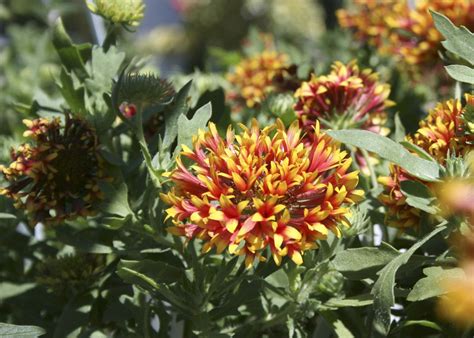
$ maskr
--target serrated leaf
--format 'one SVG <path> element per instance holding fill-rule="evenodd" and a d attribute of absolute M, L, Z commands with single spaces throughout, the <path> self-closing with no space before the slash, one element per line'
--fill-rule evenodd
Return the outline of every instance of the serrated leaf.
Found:
<path fill-rule="evenodd" d="M 394 297 L 395 277 L 398 270 L 402 265 L 406 264 L 412 255 L 422 246 L 432 238 L 446 229 L 446 226 L 440 225 L 422 239 L 420 240 L 406 251 L 398 256 L 386 265 L 380 272 L 379 277 L 375 283 L 371 292 L 374 297 L 374 327 L 380 334 L 388 335 L 391 323 L 391 308 L 394 304 Z"/>
<path fill-rule="evenodd" d="M 191 148 L 192 144 L 192 137 L 197 133 L 199 129 L 204 129 L 212 115 L 212 110 L 211 103 L 207 103 L 207 104 L 197 110 L 192 118 L 188 119 L 185 115 L 180 115 L 177 122 L 178 124 L 178 146 L 185 145 Z"/>
<path fill-rule="evenodd" d="M 474 34 L 469 31 L 465 26 L 457 27 L 444 15 L 434 11 L 430 11 L 434 21 L 435 26 L 438 30 L 446 39 L 442 44 L 446 49 L 469 62 L 470 64 L 474 65 Z"/>
<path fill-rule="evenodd" d="M 93 93 L 99 93 L 110 92 L 112 87 L 112 80 L 117 74 L 125 58 L 125 52 L 119 52 L 116 47 L 112 46 L 106 52 L 102 47 L 95 46 L 92 50 L 92 56 L 90 61 L 86 65 L 87 70 L 90 78 L 86 80 L 86 87 Z"/>
<path fill-rule="evenodd" d="M 337 131 L 326 131 L 330 136 L 343 143 L 375 153 L 380 157 L 389 161 L 401 167 L 414 176 L 427 181 L 433 181 L 439 179 L 439 164 L 426 160 L 413 155 L 400 144 L 388 138 L 372 132 L 363 130 L 339 130 Z"/>
<path fill-rule="evenodd" d="M 42 335 L 46 333 L 45 329 L 35 326 L 22 326 L 4 323 L 0 323 L 0 337 L 37 337 Z"/>
<path fill-rule="evenodd" d="M 443 287 L 443 281 L 450 279 L 459 279 L 465 277 L 464 269 L 458 268 L 450 268 L 444 269 L 441 267 L 437 266 L 435 267 L 429 267 L 424 269 L 423 273 L 427 276 L 419 280 L 415 285 L 407 297 L 407 300 L 414 302 L 424 300 L 429 298 L 436 297 L 447 293 Z"/>
<path fill-rule="evenodd" d="M 123 182 L 115 185 L 107 182 L 102 182 L 100 186 L 102 192 L 104 192 L 105 196 L 104 202 L 100 204 L 100 209 L 110 215 L 120 216 L 124 218 L 134 213 L 133 212 L 129 204 L 128 199 L 128 189 L 127 185 Z"/>
<path fill-rule="evenodd" d="M 400 184 L 402 193 L 406 196 L 406 203 L 411 206 L 418 209 L 431 214 L 435 214 L 439 211 L 437 207 L 433 205 L 436 200 L 429 188 L 424 184 L 420 182 L 408 180 L 409 181 L 402 181 Z"/>
<path fill-rule="evenodd" d="M 448 73 L 454 80 L 470 84 L 474 84 L 474 68 L 468 67 L 464 65 L 447 65 L 449 66 L 445 66 L 445 68 Z"/>

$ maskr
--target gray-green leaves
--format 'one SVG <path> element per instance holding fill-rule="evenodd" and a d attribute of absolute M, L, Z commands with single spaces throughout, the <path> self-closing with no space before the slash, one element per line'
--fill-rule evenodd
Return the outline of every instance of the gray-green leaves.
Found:
<path fill-rule="evenodd" d="M 436 27 L 445 38 L 446 40 L 441 43 L 447 50 L 465 61 L 473 67 L 469 67 L 465 65 L 450 65 L 446 67 L 448 74 L 454 79 L 458 81 L 474 84 L 474 34 L 464 27 L 456 27 L 445 15 L 432 11 L 431 12 Z"/>
<path fill-rule="evenodd" d="M 338 131 L 327 131 L 328 134 L 335 139 L 343 143 L 372 152 L 385 159 L 401 167 L 414 176 L 429 181 L 436 180 L 439 176 L 439 164 L 413 155 L 405 148 L 400 144 L 388 138 L 369 131 L 361 130 L 340 130 Z"/>

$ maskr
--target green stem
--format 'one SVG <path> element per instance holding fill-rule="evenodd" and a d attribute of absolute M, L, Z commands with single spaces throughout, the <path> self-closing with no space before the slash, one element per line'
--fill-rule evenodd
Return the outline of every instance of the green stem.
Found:
<path fill-rule="evenodd" d="M 372 164 L 370 161 L 370 157 L 368 153 L 365 149 L 360 149 L 361 153 L 367 164 L 367 166 L 369 170 L 372 186 L 373 188 L 377 188 L 378 187 L 378 183 L 376 175 Z"/>

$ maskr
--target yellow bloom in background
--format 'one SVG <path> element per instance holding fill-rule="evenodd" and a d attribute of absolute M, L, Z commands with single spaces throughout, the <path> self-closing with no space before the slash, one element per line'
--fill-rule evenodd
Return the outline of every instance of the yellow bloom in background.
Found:
<path fill-rule="evenodd" d="M 319 123 L 315 125 L 311 143 L 307 146 L 302 138 L 302 132 L 296 121 L 286 130 L 281 120 L 272 126 L 261 129 L 255 119 L 250 128 L 243 126 L 240 135 L 229 128 L 224 139 L 219 135 L 214 124 L 210 123 L 208 131 L 201 131 L 193 141 L 193 149 L 184 146 L 180 156 L 177 160 L 178 167 L 168 174 L 175 187 L 167 194 L 162 194 L 162 199 L 171 206 L 165 211 L 175 224 L 168 230 L 175 235 L 204 240 L 203 252 L 215 247 L 218 254 L 227 249 L 231 254 L 244 255 L 246 266 L 251 267 L 256 258 L 264 261 L 263 252 L 269 249 L 276 264 L 280 264 L 283 256 L 288 256 L 297 264 L 301 264 L 303 251 L 317 248 L 316 241 L 325 238 L 330 230 L 339 236 L 341 226 L 349 226 L 350 206 L 362 199 L 363 191 L 355 189 L 358 183 L 358 171 L 350 171 L 351 159 L 346 152 L 341 150 L 338 144 L 319 129 Z M 183 163 L 185 159 L 192 164 L 187 169 Z"/>
<path fill-rule="evenodd" d="M 227 74 L 228 81 L 233 85 L 234 89 L 230 96 L 230 100 L 243 101 L 250 108 L 254 107 L 263 101 L 267 94 L 275 90 L 274 80 L 277 76 L 282 74 L 289 65 L 289 57 L 285 54 L 272 50 L 265 50 L 260 54 L 244 59 L 236 66 L 233 72 Z"/>
<path fill-rule="evenodd" d="M 142 0 L 85 0 L 86 3 L 90 11 L 115 24 L 122 24 L 135 27 L 139 25 L 144 16 L 145 6 Z"/>
<path fill-rule="evenodd" d="M 453 99 L 440 103 L 433 109 L 425 119 L 420 122 L 420 127 L 414 135 L 406 137 L 406 141 L 416 145 L 423 149 L 442 165 L 444 165 L 449 154 L 454 155 L 462 155 L 467 153 L 471 149 L 472 137 L 465 134 L 465 127 L 462 118 L 465 109 L 459 100 Z M 422 182 L 432 189 L 435 188 L 432 183 L 425 182 L 412 176 L 399 167 L 391 164 L 390 169 L 390 176 L 386 177 L 380 177 L 379 182 L 384 185 L 384 190 L 378 199 L 388 208 L 385 219 L 387 225 L 402 228 L 407 228 L 419 225 L 419 219 L 420 211 L 406 204 L 406 198 L 401 191 L 400 182 L 407 180 L 413 180 Z M 466 100 L 472 100 L 472 95 L 466 95 Z"/>
<path fill-rule="evenodd" d="M 15 206 L 26 210 L 33 225 L 39 222 L 48 224 L 61 222 L 67 219 L 94 214 L 94 204 L 104 197 L 97 184 L 104 178 L 103 169 L 103 161 L 99 154 L 99 147 L 95 131 L 86 121 L 68 116 L 63 127 L 59 118 L 50 120 L 42 118 L 34 120 L 24 120 L 25 124 L 28 128 L 23 135 L 30 139 L 30 143 L 26 143 L 11 151 L 12 161 L 8 167 L 0 166 L 0 169 L 9 185 L 0 189 L 1 194 L 13 199 Z"/>
<path fill-rule="evenodd" d="M 313 74 L 310 81 L 305 82 L 296 90 L 295 95 L 297 101 L 295 108 L 300 124 L 306 132 L 310 132 L 318 119 L 324 128 L 340 129 L 359 128 L 369 130 L 384 135 L 388 134 L 389 130 L 384 125 L 387 119 L 387 109 L 395 104 L 388 99 L 390 92 L 390 85 L 380 82 L 378 74 L 369 69 L 360 70 L 355 60 L 346 65 L 337 60 L 332 66 L 330 74 L 317 76 Z"/>
<path fill-rule="evenodd" d="M 458 238 L 455 247 L 461 257 L 460 267 L 464 270 L 465 276 L 462 278 L 454 278 L 446 279 L 441 281 L 441 286 L 444 290 L 445 294 L 440 297 L 438 301 L 437 308 L 438 315 L 445 320 L 458 327 L 464 329 L 474 327 L 474 263 L 474 235 L 472 232 Z"/>
<path fill-rule="evenodd" d="M 394 56 L 400 61 L 411 66 L 416 66 L 417 70 L 433 71 L 432 67 L 441 67 L 442 63 L 438 55 L 443 37 L 436 29 L 429 10 L 433 10 L 442 13 L 452 20 L 454 24 L 458 26 L 463 25 L 472 31 L 474 27 L 474 18 L 472 14 L 474 10 L 474 2 L 470 0 L 432 0 L 406 1 L 390 0 L 384 1 L 356 0 L 351 8 L 338 11 L 337 15 L 341 27 L 352 29 L 358 39 L 376 47 L 383 55 Z"/>

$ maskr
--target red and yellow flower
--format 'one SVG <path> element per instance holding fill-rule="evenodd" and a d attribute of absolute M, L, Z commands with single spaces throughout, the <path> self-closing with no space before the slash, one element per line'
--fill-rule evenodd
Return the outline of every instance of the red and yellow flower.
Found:
<path fill-rule="evenodd" d="M 412 4 L 408 1 L 389 0 L 385 1 L 355 0 L 353 10 L 340 10 L 337 14 L 341 27 L 352 29 L 358 39 L 378 48 L 382 55 L 394 56 L 401 61 L 411 66 L 416 66 L 418 70 L 431 70 L 441 64 L 438 54 L 443 37 L 436 29 L 429 10 L 433 10 L 442 13 L 452 20 L 454 24 L 458 26 L 463 25 L 472 31 L 474 27 L 474 18 L 471 14 L 474 10 L 474 3 L 470 0 L 424 0 L 416 1 Z"/>
<path fill-rule="evenodd" d="M 390 85 L 379 82 L 379 75 L 370 69 L 360 70 L 356 62 L 352 61 L 347 66 L 340 62 L 335 62 L 330 73 L 326 75 L 317 76 L 313 74 L 311 80 L 303 83 L 295 93 L 297 100 L 295 108 L 301 126 L 309 133 L 318 119 L 324 128 L 340 129 L 347 128 L 361 128 L 385 135 L 388 134 L 388 128 L 384 127 L 387 117 L 386 109 L 394 105 L 388 98 L 390 91 Z"/>
<path fill-rule="evenodd" d="M 244 59 L 237 65 L 232 73 L 227 74 L 227 79 L 235 89 L 231 92 L 230 98 L 235 101 L 244 101 L 247 107 L 251 108 L 261 103 L 269 93 L 275 90 L 274 79 L 281 76 L 289 66 L 289 57 L 285 54 L 272 50 L 266 50 L 259 54 L 245 59 Z"/>
<path fill-rule="evenodd" d="M 215 247 L 219 254 L 226 249 L 232 254 L 244 255 L 246 266 L 251 267 L 255 259 L 264 260 L 263 253 L 268 247 L 276 264 L 280 264 L 283 256 L 289 256 L 297 265 L 302 263 L 302 252 L 316 248 L 316 241 L 325 238 L 330 230 L 340 236 L 339 226 L 349 226 L 349 207 L 363 198 L 363 191 L 355 189 L 358 183 L 358 171 L 350 171 L 351 159 L 334 140 L 320 131 L 319 124 L 315 124 L 311 145 L 306 145 L 302 138 L 302 132 L 296 121 L 286 130 L 281 121 L 277 121 L 276 125 L 260 129 L 255 119 L 250 128 L 241 125 L 243 132 L 237 135 L 229 127 L 225 139 L 219 135 L 214 124 L 210 123 L 208 132 L 201 131 L 193 141 L 193 149 L 184 146 L 181 155 L 177 160 L 177 169 L 167 174 L 175 185 L 168 194 L 162 194 L 162 199 L 171 206 L 166 211 L 168 218 L 172 218 L 174 225 L 168 230 L 175 235 L 202 239 L 205 243 L 202 250 L 206 252 Z M 188 170 L 183 163 L 183 157 L 192 162 Z"/>
<path fill-rule="evenodd" d="M 438 104 L 420 124 L 418 131 L 412 136 L 407 136 L 405 140 L 418 146 L 429 154 L 443 166 L 449 154 L 460 155 L 467 153 L 471 148 L 472 137 L 465 134 L 464 129 L 465 127 L 462 118 L 465 109 L 459 100 L 452 99 Z M 379 178 L 379 182 L 384 185 L 384 191 L 379 197 L 380 201 L 387 207 L 387 211 L 385 219 L 387 225 L 402 228 L 407 228 L 419 225 L 420 211 L 413 208 L 406 203 L 406 198 L 401 191 L 400 182 L 407 180 L 420 180 L 412 176 L 399 167 L 391 164 L 390 169 L 390 176 Z M 472 95 L 466 95 L 466 101 L 472 100 Z M 433 185 L 427 182 L 423 183 L 434 189 Z"/>
<path fill-rule="evenodd" d="M 6 180 L 10 185 L 0 189 L 0 193 L 14 200 L 16 207 L 26 209 L 33 225 L 39 222 L 49 224 L 92 214 L 94 203 L 102 198 L 102 194 L 97 183 L 103 178 L 102 167 L 102 160 L 99 154 L 97 137 L 95 131 L 84 120 L 67 116 L 63 127 L 59 118 L 49 119 L 41 118 L 34 120 L 23 120 L 28 130 L 23 134 L 32 142 L 21 145 L 16 149 L 12 149 L 11 154 L 12 161 L 9 166 L 0 168 Z"/>

